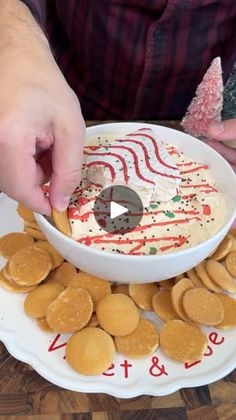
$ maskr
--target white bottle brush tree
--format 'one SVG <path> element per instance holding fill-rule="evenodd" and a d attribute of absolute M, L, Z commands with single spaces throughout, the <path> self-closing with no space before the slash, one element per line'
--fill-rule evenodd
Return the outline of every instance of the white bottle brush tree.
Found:
<path fill-rule="evenodd" d="M 196 137 L 203 139 L 208 138 L 207 131 L 208 128 L 212 122 L 221 120 L 221 113 L 223 105 L 223 87 L 221 57 L 216 57 L 212 62 L 205 74 L 201 82 L 198 86 L 195 95 L 190 104 L 184 117 L 181 122 L 181 124 L 186 132 Z"/>

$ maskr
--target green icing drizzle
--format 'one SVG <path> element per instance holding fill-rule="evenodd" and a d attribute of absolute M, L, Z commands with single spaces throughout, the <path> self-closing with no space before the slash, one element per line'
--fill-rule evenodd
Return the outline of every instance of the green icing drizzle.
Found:
<path fill-rule="evenodd" d="M 157 248 L 155 247 L 150 247 L 149 255 L 150 254 L 151 255 L 155 255 L 157 252 Z"/>
<path fill-rule="evenodd" d="M 169 211 L 167 211 L 164 213 L 166 217 L 173 218 L 175 217 L 175 214 Z"/>
<path fill-rule="evenodd" d="M 176 195 L 176 196 L 172 198 L 173 203 L 174 202 L 178 202 L 181 201 L 181 196 L 180 195 Z"/>

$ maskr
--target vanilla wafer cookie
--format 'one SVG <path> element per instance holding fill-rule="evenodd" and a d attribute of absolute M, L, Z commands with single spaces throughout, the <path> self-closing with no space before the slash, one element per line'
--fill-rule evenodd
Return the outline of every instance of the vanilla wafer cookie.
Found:
<path fill-rule="evenodd" d="M 231 238 L 232 244 L 230 250 L 230 252 L 236 251 L 236 239 L 233 235 L 229 234 L 230 238 Z"/>
<path fill-rule="evenodd" d="M 216 250 L 212 256 L 210 257 L 213 259 L 217 261 L 222 260 L 230 251 L 233 244 L 233 242 L 230 235 L 228 234 L 227 234 L 218 246 Z"/>
<path fill-rule="evenodd" d="M 55 224 L 58 230 L 67 236 L 71 237 L 72 233 L 71 227 L 70 224 L 67 213 L 67 210 L 66 210 L 62 212 L 58 212 L 57 210 L 53 209 L 52 212 L 52 217 Z"/>
<path fill-rule="evenodd" d="M 52 329 L 56 332 L 61 333 L 73 333 L 85 327 L 88 323 L 92 315 L 93 309 L 93 305 L 91 297 L 87 290 L 81 288 L 69 286 L 66 290 L 61 293 L 49 306 L 47 310 L 46 318 L 47 322 Z"/>
<path fill-rule="evenodd" d="M 151 311 L 152 309 L 152 301 L 153 297 L 159 290 L 159 288 L 156 283 L 146 283 L 144 284 L 129 284 L 129 294 L 139 308 L 143 310 L 147 310 Z"/>
<path fill-rule="evenodd" d="M 236 293 L 236 283 L 235 281 L 224 266 L 219 262 L 212 259 L 209 259 L 206 263 L 206 269 L 208 273 L 212 280 L 213 281 L 220 287 L 224 290 L 229 292 L 232 293 Z"/>
<path fill-rule="evenodd" d="M 190 322 L 186 322 L 182 320 L 171 320 L 164 324 L 160 332 L 160 346 L 163 351 L 167 356 L 176 361 L 183 362 L 193 362 L 202 358 L 207 346 L 207 337 L 198 325 L 194 323 Z"/>
<path fill-rule="evenodd" d="M 187 271 L 187 277 L 192 281 L 193 285 L 197 287 L 201 287 L 205 288 L 205 286 L 200 278 L 197 274 L 194 268 L 193 268 Z"/>
<path fill-rule="evenodd" d="M 224 310 L 224 317 L 222 321 L 218 324 L 217 323 L 216 328 L 226 329 L 235 328 L 236 326 L 236 299 L 228 295 L 222 293 L 218 293 L 220 294 L 217 294 L 218 300 L 219 298 L 221 302 Z"/>
<path fill-rule="evenodd" d="M 52 302 L 64 291 L 64 287 L 59 284 L 44 284 L 37 287 L 31 292 L 29 293 L 24 302 L 24 309 L 27 315 L 31 317 L 37 318 L 41 318 L 46 316 L 47 309 Z"/>
<path fill-rule="evenodd" d="M 46 241 L 47 239 L 43 233 L 39 230 L 26 225 L 24 227 L 24 231 L 28 234 L 33 238 L 37 240 L 39 240 Z"/>
<path fill-rule="evenodd" d="M 25 220 L 31 222 L 36 222 L 35 215 L 34 217 L 33 211 L 27 208 L 21 204 L 19 203 L 17 207 L 17 212 L 20 217 Z"/>
<path fill-rule="evenodd" d="M 52 262 L 52 269 L 54 269 L 58 267 L 63 263 L 64 259 L 52 245 L 47 241 L 39 241 L 34 245 L 38 248 L 43 249 L 48 252 L 51 258 Z"/>
<path fill-rule="evenodd" d="M 159 346 L 159 337 L 157 329 L 154 324 L 150 321 L 146 319 L 140 319 L 139 323 L 136 329 L 131 333 L 125 336 L 121 337 L 115 337 L 115 344 L 118 352 L 122 354 L 127 357 L 136 358 L 142 358 L 152 354 Z"/>
<path fill-rule="evenodd" d="M 226 256 L 225 263 L 226 268 L 229 273 L 234 277 L 236 277 L 236 251 L 232 251 L 234 252 L 231 252 Z"/>
<path fill-rule="evenodd" d="M 115 348 L 113 340 L 111 336 L 101 329 L 96 327 L 86 327 L 69 338 L 66 347 L 66 360 L 72 368 L 81 374 L 90 376 L 102 374 L 104 372 L 110 367 L 115 355 Z"/>
<path fill-rule="evenodd" d="M 96 311 L 99 323 L 104 330 L 110 334 L 116 336 L 124 336 L 129 334 L 137 328 L 139 320 L 139 313 L 138 309 L 132 299 L 126 295 L 122 294 L 109 294 L 104 297 L 98 302 Z"/>
<path fill-rule="evenodd" d="M 153 309 L 155 313 L 158 317 L 164 321 L 167 321 L 173 319 L 178 319 L 179 317 L 174 308 L 172 303 L 171 296 L 171 292 L 167 290 L 163 289 L 162 289 L 156 293 L 153 297 L 152 302 Z"/>
<path fill-rule="evenodd" d="M 15 282 L 20 285 L 27 286 L 31 286 L 39 283 L 45 279 L 51 269 L 52 265 L 50 255 L 45 251 L 34 246 L 30 246 L 19 251 L 12 256 L 9 261 L 8 271 L 11 278 Z"/>
<path fill-rule="evenodd" d="M 128 296 L 129 296 L 129 285 L 127 284 L 116 284 L 112 285 L 112 293 L 116 294 L 119 293 L 124 294 Z"/>
<path fill-rule="evenodd" d="M 34 229 L 39 230 L 40 230 L 40 228 L 39 224 L 35 221 L 30 221 L 24 220 L 24 226 L 27 226 Z"/>
<path fill-rule="evenodd" d="M 183 308 L 189 319 L 197 323 L 205 325 L 215 325 L 219 323 L 223 320 L 224 316 L 224 311 L 223 306 L 221 302 L 218 298 L 218 294 L 211 293 L 209 290 L 201 288 L 193 288 L 186 291 L 183 297 Z"/>
<path fill-rule="evenodd" d="M 63 262 L 55 271 L 51 272 L 46 280 L 47 283 L 54 283 L 61 284 L 65 287 L 68 287 L 72 282 L 72 280 L 77 273 L 76 267 L 67 262 Z"/>
<path fill-rule="evenodd" d="M 183 308 L 183 297 L 186 291 L 194 287 L 194 286 L 191 280 L 187 278 L 182 278 L 172 289 L 171 294 L 171 298 L 173 306 L 179 318 L 180 318 L 187 321 L 189 319 Z"/>
<path fill-rule="evenodd" d="M 218 292 L 222 291 L 222 288 L 214 282 L 210 276 L 209 275 L 206 269 L 206 261 L 202 261 L 202 262 L 198 264 L 195 268 L 196 272 L 198 276 L 202 281 L 206 288 L 214 292 Z"/>
<path fill-rule="evenodd" d="M 97 303 L 101 300 L 100 299 L 109 294 L 111 294 L 111 286 L 109 281 L 96 277 L 84 272 L 81 271 L 75 275 L 72 280 L 71 283 L 72 286 L 80 287 L 85 289 L 90 293 L 94 306 L 94 310 L 96 310 Z"/>
<path fill-rule="evenodd" d="M 43 318 L 37 318 L 36 320 L 37 324 L 41 330 L 43 330 L 45 332 L 50 333 L 54 333 L 54 332 L 48 324 L 45 317 L 41 317 Z"/>
<path fill-rule="evenodd" d="M 0 238 L 0 255 L 7 259 L 9 259 L 13 254 L 22 249 L 32 245 L 34 244 L 34 241 L 31 236 L 25 233 L 19 232 L 15 232 L 17 233 L 10 233 Z"/>
<path fill-rule="evenodd" d="M 11 281 L 10 281 L 6 278 L 1 269 L 0 274 L 0 285 L 5 289 L 8 291 L 15 293 L 25 293 L 29 292 L 34 289 L 35 286 L 21 286 Z"/>
<path fill-rule="evenodd" d="M 161 287 L 169 291 L 171 291 L 172 288 L 175 284 L 175 278 L 171 278 L 169 279 L 157 282 L 157 286 L 160 287 Z"/>

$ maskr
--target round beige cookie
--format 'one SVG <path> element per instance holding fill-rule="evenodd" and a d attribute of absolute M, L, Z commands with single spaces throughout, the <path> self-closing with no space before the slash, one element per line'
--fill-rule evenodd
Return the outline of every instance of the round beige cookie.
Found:
<path fill-rule="evenodd" d="M 183 307 L 186 313 L 190 320 L 205 325 L 215 325 L 219 323 L 223 320 L 224 316 L 224 310 L 222 305 L 216 294 L 214 294 L 208 290 L 201 288 L 194 288 L 185 292 L 183 299 Z"/>
<path fill-rule="evenodd" d="M 27 226 L 34 229 L 39 230 L 40 230 L 40 228 L 39 224 L 35 221 L 35 222 L 24 220 L 24 226 Z"/>
<path fill-rule="evenodd" d="M 230 251 L 233 244 L 233 242 L 230 235 L 228 233 L 221 242 L 214 253 L 211 257 L 213 259 L 217 261 L 222 260 Z"/>
<path fill-rule="evenodd" d="M 85 327 L 89 321 L 92 315 L 93 309 L 93 305 L 91 297 L 87 290 L 80 288 L 69 286 L 66 290 L 61 293 L 50 305 L 47 310 L 46 318 L 47 322 L 52 329 L 56 332 L 61 333 L 73 333 Z"/>
<path fill-rule="evenodd" d="M 37 324 L 40 328 L 42 330 L 45 332 L 50 333 L 54 332 L 50 327 L 47 322 L 45 317 L 41 317 L 43 318 L 37 318 L 36 320 Z"/>
<path fill-rule="evenodd" d="M 51 272 L 46 280 L 46 283 L 54 283 L 61 284 L 66 287 L 67 287 L 71 284 L 72 280 L 76 274 L 77 272 L 76 268 L 71 264 L 67 262 L 65 262 L 60 266 L 53 272 Z"/>
<path fill-rule="evenodd" d="M 206 263 L 206 268 L 207 272 L 213 281 L 222 288 L 222 289 L 231 293 L 236 293 L 236 283 L 225 267 L 219 262 L 212 259 L 209 259 Z"/>
<path fill-rule="evenodd" d="M 229 234 L 233 236 L 235 239 L 236 237 L 236 228 L 231 228 L 229 232 Z"/>
<path fill-rule="evenodd" d="M 104 297 L 98 302 L 96 311 L 99 323 L 104 330 L 110 334 L 116 336 L 124 336 L 129 334 L 137 328 L 139 321 L 139 313 L 138 309 L 132 299 L 126 295 L 122 294 L 109 294 Z"/>
<path fill-rule="evenodd" d="M 72 368 L 81 374 L 86 375 L 99 375 L 106 371 L 112 363 L 115 353 L 115 348 L 113 340 L 109 334 L 99 328 L 93 327 L 86 327 L 69 338 L 66 347 L 66 360 Z"/>
<path fill-rule="evenodd" d="M 136 304 L 140 309 L 145 310 L 151 311 L 153 309 L 152 306 L 152 300 L 154 295 L 158 292 L 159 288 L 156 283 L 147 283 L 145 284 L 130 284 L 129 287 L 129 294 Z"/>
<path fill-rule="evenodd" d="M 27 208 L 21 204 L 19 203 L 17 207 L 17 212 L 20 217 L 27 221 L 32 222 L 36 222 L 35 215 L 34 217 L 33 211 Z"/>
<path fill-rule="evenodd" d="M 7 259 L 8 259 L 18 251 L 34 244 L 32 237 L 25 233 L 19 232 L 15 233 L 10 233 L 0 238 L 0 255 Z"/>
<path fill-rule="evenodd" d="M 64 287 L 59 284 L 44 284 L 37 287 L 31 292 L 29 293 L 24 302 L 24 309 L 27 315 L 31 316 L 29 317 L 41 318 L 46 316 L 47 309 L 52 302 L 64 291 Z"/>
<path fill-rule="evenodd" d="M 28 234 L 33 238 L 37 240 L 39 240 L 46 241 L 47 239 L 43 233 L 39 230 L 26 225 L 24 227 L 24 231 Z"/>
<path fill-rule="evenodd" d="M 72 286 L 80 287 L 86 289 L 90 294 L 91 295 L 94 306 L 94 310 L 96 310 L 97 303 L 101 300 L 100 299 L 109 294 L 111 294 L 111 286 L 109 281 L 101 279 L 84 272 L 81 271 L 75 275 L 72 280 L 71 283 Z"/>
<path fill-rule="evenodd" d="M 97 314 L 95 313 L 93 313 L 87 325 L 87 327 L 95 327 L 99 326 L 99 322 L 97 316 Z"/>
<path fill-rule="evenodd" d="M 236 326 L 236 299 L 228 295 L 221 293 L 220 292 L 217 296 L 220 300 L 223 306 L 224 312 L 224 317 L 222 321 L 214 327 L 218 328 L 225 329 L 235 328 Z"/>
<path fill-rule="evenodd" d="M 186 274 L 185 273 L 181 273 L 183 274 L 180 274 L 176 276 L 175 276 L 174 280 L 175 278 L 175 284 L 183 278 L 186 278 Z"/>
<path fill-rule="evenodd" d="M 16 282 L 12 281 L 12 279 L 9 273 L 9 263 L 6 263 L 4 267 L 2 268 L 2 272 L 5 278 L 9 281 L 14 283 Z"/>
<path fill-rule="evenodd" d="M 188 278 L 192 281 L 193 285 L 197 287 L 201 287 L 205 288 L 205 286 L 202 281 L 198 276 L 196 273 L 195 269 L 193 268 L 189 270 L 188 269 L 187 274 L 186 272 Z"/>
<path fill-rule="evenodd" d="M 158 317 L 164 321 L 166 321 L 174 319 L 178 319 L 179 317 L 174 308 L 172 303 L 171 296 L 171 292 L 167 290 L 163 289 L 162 289 L 156 293 L 153 297 L 152 302 L 153 309 L 155 313 Z"/>
<path fill-rule="evenodd" d="M 26 293 L 34 289 L 35 286 L 20 286 L 13 282 L 8 280 L 4 275 L 1 269 L 0 274 L 0 284 L 7 290 L 14 293 Z"/>
<path fill-rule="evenodd" d="M 112 286 L 112 293 L 117 294 L 117 293 L 121 294 L 125 294 L 125 295 L 129 296 L 129 285 L 127 284 L 115 284 L 113 285 Z"/>
<path fill-rule="evenodd" d="M 208 274 L 206 268 L 206 261 L 202 261 L 202 262 L 198 264 L 195 268 L 196 272 L 198 276 L 202 281 L 206 288 L 216 293 L 222 291 L 222 288 L 220 287 L 216 284 L 214 282 Z"/>
<path fill-rule="evenodd" d="M 160 287 L 161 287 L 169 291 L 171 291 L 172 288 L 175 284 L 175 280 L 174 278 L 170 278 L 170 279 L 165 280 L 158 282 L 157 281 L 157 286 Z"/>
<path fill-rule="evenodd" d="M 48 252 L 51 258 L 52 262 L 52 269 L 54 269 L 58 267 L 63 263 L 64 259 L 56 250 L 48 241 L 37 241 L 35 245 L 36 247 L 44 250 Z"/>
<path fill-rule="evenodd" d="M 226 256 L 225 263 L 226 268 L 229 273 L 234 277 L 236 277 L 236 251 L 232 251 L 234 252 L 231 252 Z"/>
<path fill-rule="evenodd" d="M 14 281 L 18 284 L 23 285 L 31 286 L 39 283 L 45 279 L 51 269 L 51 259 L 49 254 L 45 251 L 41 249 L 31 246 L 23 249 L 19 251 L 12 256 L 9 261 L 8 271 L 11 278 Z"/>
<path fill-rule="evenodd" d="M 164 324 L 160 332 L 160 346 L 163 351 L 167 356 L 176 361 L 183 362 L 193 362 L 202 358 L 207 346 L 207 338 L 206 336 L 198 325 L 191 322 L 186 322 L 182 320 L 171 320 Z"/>
<path fill-rule="evenodd" d="M 68 218 L 67 211 L 68 210 L 66 210 L 62 212 L 58 212 L 57 210 L 53 209 L 52 212 L 52 218 L 58 230 L 67 236 L 71 237 L 72 233 L 71 226 Z"/>
<path fill-rule="evenodd" d="M 159 344 L 159 337 L 157 329 L 152 322 L 146 319 L 140 319 L 139 323 L 136 329 L 131 333 L 126 336 L 122 337 L 115 337 L 115 344 L 118 352 L 122 354 L 127 357 L 136 358 L 141 358 L 146 357 L 154 352 L 158 348 Z"/>
<path fill-rule="evenodd" d="M 186 291 L 194 287 L 194 286 L 191 280 L 187 278 L 183 278 L 172 288 L 171 295 L 172 304 L 175 310 L 178 315 L 178 317 L 184 320 L 189 320 L 186 313 L 185 312 L 183 306 L 183 297 Z"/>
<path fill-rule="evenodd" d="M 229 234 L 230 238 L 231 238 L 232 244 L 230 250 L 230 252 L 236 251 L 236 239 L 233 235 Z"/>

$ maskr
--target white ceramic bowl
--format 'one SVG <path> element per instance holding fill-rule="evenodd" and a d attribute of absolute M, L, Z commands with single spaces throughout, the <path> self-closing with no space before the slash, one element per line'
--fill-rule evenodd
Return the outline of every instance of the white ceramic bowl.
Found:
<path fill-rule="evenodd" d="M 36 217 L 41 228 L 48 240 L 59 252 L 67 260 L 84 271 L 102 278 L 123 283 L 141 283 L 158 281 L 173 277 L 186 271 L 193 267 L 209 255 L 215 249 L 226 234 L 236 217 L 236 176 L 228 163 L 214 150 L 202 142 L 190 136 L 179 131 L 164 127 L 150 124 L 138 123 L 113 123 L 100 125 L 87 128 L 87 143 L 100 135 L 116 134 L 124 135 L 142 127 L 149 127 L 158 133 L 159 138 L 162 138 L 169 143 L 174 144 L 181 151 L 202 163 L 209 165 L 219 187 L 226 197 L 227 209 L 227 214 L 224 225 L 214 236 L 198 245 L 186 250 L 181 250 L 173 253 L 161 255 L 141 256 L 131 256 L 116 254 L 106 253 L 78 243 L 59 232 L 44 216 L 37 214 Z"/>

